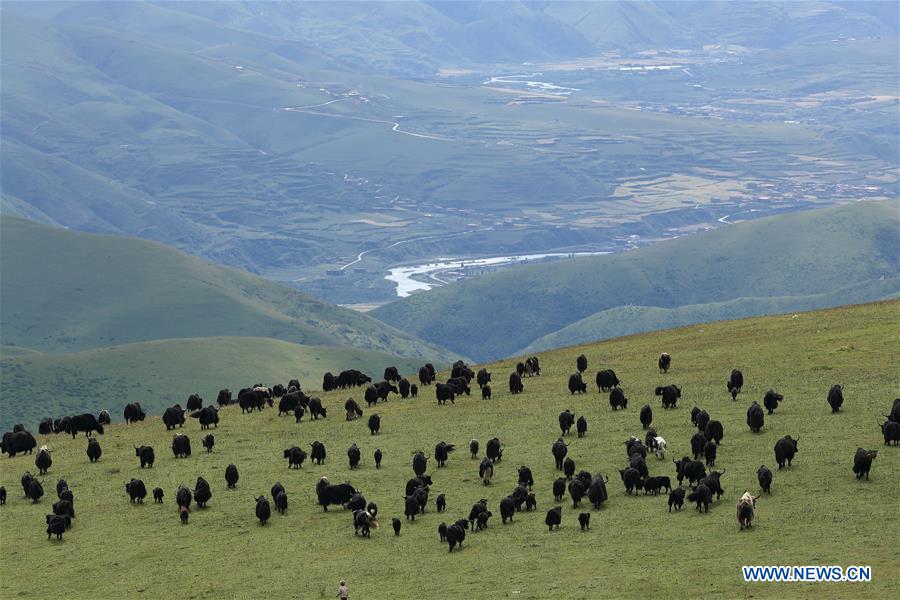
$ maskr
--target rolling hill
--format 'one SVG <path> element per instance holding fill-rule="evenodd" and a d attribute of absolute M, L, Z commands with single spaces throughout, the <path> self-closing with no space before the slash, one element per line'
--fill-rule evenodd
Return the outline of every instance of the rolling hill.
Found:
<path fill-rule="evenodd" d="M 361 400 L 361 389 L 322 394 L 329 418 L 298 423 L 270 409 L 244 416 L 236 406 L 222 410 L 212 454 L 199 447 L 204 433 L 193 420 L 180 431 L 191 436 L 194 454 L 177 460 L 167 450 L 172 438 L 157 416 L 135 425 L 112 425 L 99 439 L 104 455 L 93 465 L 85 457 L 85 437 L 37 436 L 53 449 L 53 465 L 43 478 L 45 495 L 37 505 L 24 497 L 18 480 L 25 469 L 34 472 L 34 456 L 0 457 L 0 482 L 8 491 L 8 503 L 0 508 L 0 533 L 7 551 L 0 553 L 0 597 L 49 597 L 58 595 L 63 584 L 67 598 L 259 597 L 330 598 L 340 578 L 346 578 L 352 597 L 470 599 L 486 596 L 572 599 L 676 597 L 692 588 L 705 597 L 781 599 L 789 583 L 744 583 L 741 565 L 869 565 L 870 583 L 794 583 L 787 594 L 859 600 L 885 598 L 900 586 L 896 492 L 900 447 L 884 447 L 875 416 L 887 410 L 898 393 L 895 361 L 900 302 L 894 301 L 814 312 L 687 327 L 541 353 L 542 376 L 525 379 L 525 393 L 511 397 L 503 384 L 516 359 L 490 364 L 495 380 L 493 400 L 462 396 L 453 405 L 437 406 L 430 387 L 414 400 L 391 400 L 372 409 L 382 415 L 381 433 L 370 436 L 365 419 L 346 422 L 340 410 L 348 394 Z M 653 426 L 669 443 L 665 460 L 648 457 L 649 474 L 675 477 L 672 459 L 690 453 L 690 407 L 700 406 L 725 425 L 716 460 L 725 494 L 701 515 L 688 503 L 681 512 L 668 512 L 665 495 L 626 495 L 617 474 L 627 464 L 622 442 L 632 435 L 643 436 L 637 412 L 644 402 L 653 406 Z M 568 495 L 554 504 L 550 484 L 558 477 L 549 448 L 559 435 L 556 416 L 566 407 L 588 419 L 586 437 L 568 436 L 568 453 L 578 468 L 608 476 L 608 499 L 598 511 L 585 500 L 575 509 Z M 367 539 L 353 535 L 349 513 L 335 506 L 325 513 L 316 503 L 314 487 L 323 474 L 333 482 L 348 481 L 379 507 L 380 526 Z M 433 483 L 427 510 L 412 521 L 403 518 L 403 489 L 410 475 L 410 454 L 418 448 L 430 453 L 440 439 L 458 446 L 443 469 L 428 461 Z M 590 373 L 614 367 L 630 400 L 626 411 L 611 411 L 605 394 L 570 395 L 565 384 L 580 353 L 587 355 Z M 467 517 L 472 503 L 484 497 L 493 515 L 485 532 L 469 531 L 460 551 L 438 541 L 437 524 Z M 58 478 L 64 478 L 75 496 L 76 518 L 61 542 L 46 540 L 46 522 Z M 502 525 L 497 504 L 516 487 L 518 465 L 529 465 L 534 476 L 537 511 L 516 513 L 512 521 Z M 505 449 L 490 486 L 483 485 L 466 446 L 472 437 L 485 442 L 496 435 Z M 735 502 L 745 490 L 759 495 L 756 472 L 761 464 L 775 471 L 771 492 L 759 497 L 752 529 L 741 532 L 735 518 Z M 199 475 L 209 481 L 213 495 L 205 510 L 192 505 L 189 523 L 181 526 L 175 504 L 177 485 L 192 486 Z M 751 433 L 745 423 L 746 407 L 771 388 L 785 396 L 760 433 Z M 289 508 L 261 527 L 254 515 L 254 497 L 267 494 L 274 482 L 284 484 Z M 314 439 L 326 444 L 326 463 L 288 470 L 282 451 L 293 445 L 307 448 Z M 164 503 L 130 504 L 122 485 L 132 477 L 165 491 Z M 774 468 L 773 443 L 787 433 L 799 439 L 799 452 L 789 469 Z M 851 468 L 856 447 L 879 450 L 869 480 L 856 481 Z M 684 393 L 675 410 L 661 410 L 654 386 L 680 384 Z M 733 367 L 742 368 L 746 385 L 734 403 L 723 384 Z M 825 400 L 830 386 L 843 384 L 845 401 L 842 412 L 832 415 Z M 140 469 L 133 445 L 154 445 L 157 459 L 153 469 Z M 543 523 L 546 510 L 562 506 L 562 526 L 551 533 Z M 361 467 L 350 471 L 344 449 L 356 442 L 362 450 Z M 236 489 L 227 490 L 222 473 L 230 462 L 241 471 Z M 662 349 L 674 357 L 669 374 L 659 374 L 655 360 Z M 53 565 L 53 577 L 26 577 L 37 565 Z M 437 493 L 446 493 L 447 513 L 436 513 L 433 502 Z M 579 531 L 577 513 L 591 512 L 590 531 Z M 371 457 L 376 446 L 384 452 L 383 468 L 375 470 Z M 391 517 L 403 520 L 400 537 L 391 532 Z"/>
<path fill-rule="evenodd" d="M 510 355 L 530 346 L 541 348 L 557 343 L 572 343 L 647 330 L 652 327 L 701 322 L 725 316 L 739 316 L 842 304 L 845 300 L 868 301 L 895 295 L 900 289 L 900 237 L 896 202 L 871 202 L 762 219 L 662 243 L 624 253 L 540 265 L 522 266 L 411 296 L 371 311 L 372 315 L 453 350 L 484 360 Z"/>
<path fill-rule="evenodd" d="M 8 352 L 5 346 L 0 361 L 0 426 L 4 432 L 17 423 L 35 423 L 44 418 L 110 409 L 114 422 L 123 419 L 118 404 L 138 401 L 149 415 L 159 415 L 169 406 L 179 402 L 183 406 L 188 395 L 199 392 L 207 402 L 214 402 L 220 389 L 229 388 L 236 394 L 239 389 L 262 382 L 268 385 L 297 378 L 306 389 L 319 388 L 325 371 L 337 373 L 345 369 L 358 369 L 378 380 L 386 366 L 396 366 L 405 373 L 416 372 L 423 361 L 419 359 L 401 358 L 380 352 L 345 347 L 300 345 L 269 338 L 239 337 L 209 337 L 156 340 L 63 354 Z"/>
<path fill-rule="evenodd" d="M 438 361 L 449 361 L 449 353 L 362 314 L 330 304 L 283 285 L 233 269 L 216 265 L 157 243 L 121 237 L 90 234 L 53 228 L 5 215 L 0 218 L 0 321 L 3 344 L 54 354 L 162 339 L 231 336 L 272 338 L 297 344 L 343 346 L 380 351 L 404 357 L 431 357 Z"/>

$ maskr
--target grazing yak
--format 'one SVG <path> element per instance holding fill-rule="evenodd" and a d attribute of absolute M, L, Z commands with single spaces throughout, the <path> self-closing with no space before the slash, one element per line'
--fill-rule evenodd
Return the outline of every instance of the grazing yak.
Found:
<path fill-rule="evenodd" d="M 352 494 L 351 498 L 346 502 L 341 505 L 346 510 L 350 510 L 351 513 L 356 511 L 365 509 L 366 505 L 366 498 L 359 492 Z"/>
<path fill-rule="evenodd" d="M 67 425 L 66 432 L 71 433 L 73 440 L 79 432 L 84 431 L 87 437 L 94 431 L 100 434 L 104 434 L 104 428 L 93 414 L 87 413 L 70 417 Z"/>
<path fill-rule="evenodd" d="M 671 512 L 674 505 L 676 512 L 681 510 L 683 506 L 685 497 L 685 490 L 681 487 L 676 487 L 670 492 L 668 498 L 668 511 Z"/>
<path fill-rule="evenodd" d="M 881 429 L 885 445 L 897 445 L 900 441 L 900 423 L 890 420 L 888 420 L 881 424 Z"/>
<path fill-rule="evenodd" d="M 381 450 L 377 448 L 376 449 L 374 453 L 374 458 L 376 469 L 380 469 L 383 456 L 383 454 Z"/>
<path fill-rule="evenodd" d="M 539 361 L 538 357 L 533 356 L 526 359 L 525 364 L 525 374 L 530 377 L 533 376 L 540 376 L 541 372 Z"/>
<path fill-rule="evenodd" d="M 196 481 L 194 490 L 193 491 L 193 497 L 199 508 L 205 508 L 212 495 L 211 489 L 209 483 L 202 477 L 198 477 Z"/>
<path fill-rule="evenodd" d="M 476 377 L 476 381 L 479 387 L 483 388 L 491 382 L 491 374 L 484 367 L 477 372 Z"/>
<path fill-rule="evenodd" d="M 587 431 L 587 422 L 586 418 L 582 414 L 578 419 L 576 423 L 577 437 L 581 438 L 585 436 Z"/>
<path fill-rule="evenodd" d="M 445 537 L 449 547 L 449 551 L 452 552 L 453 548 L 458 545 L 460 550 L 462 549 L 462 544 L 465 538 L 465 529 L 462 523 L 459 521 L 450 525 L 447 529 Z"/>
<path fill-rule="evenodd" d="M 125 484 L 125 489 L 130 498 L 130 503 L 142 503 L 147 494 L 147 490 L 143 481 L 139 479 L 132 478 L 129 482 Z"/>
<path fill-rule="evenodd" d="M 549 531 L 553 531 L 554 525 L 558 530 L 561 523 L 561 507 L 555 507 L 549 510 L 545 518 L 545 524 L 549 527 Z"/>
<path fill-rule="evenodd" d="M 318 504 L 322 506 L 325 511 L 328 511 L 328 506 L 333 504 L 342 505 L 350 501 L 353 496 L 359 492 L 348 483 L 334 484 L 330 484 L 327 478 L 323 476 L 316 485 L 316 489 Z"/>
<path fill-rule="evenodd" d="M 619 387 L 614 387 L 609 394 L 609 404 L 614 411 L 619 408 L 626 409 L 627 407 L 628 400 L 625 396 L 624 391 Z"/>
<path fill-rule="evenodd" d="M 164 411 L 162 419 L 167 431 L 183 426 L 186 420 L 185 417 L 185 411 L 181 408 L 180 404 L 176 404 L 175 406 L 169 407 Z"/>
<path fill-rule="evenodd" d="M 773 414 L 775 409 L 779 406 L 779 402 L 783 401 L 783 396 L 775 391 L 770 389 L 765 394 L 763 403 L 768 412 L 769 415 Z"/>
<path fill-rule="evenodd" d="M 271 508 L 268 499 L 264 496 L 260 496 L 255 499 L 256 503 L 255 508 L 255 513 L 260 522 L 260 524 L 264 526 L 271 516 Z"/>
<path fill-rule="evenodd" d="M 98 422 L 102 425 L 107 425 L 111 424 L 111 417 L 108 411 L 104 409 L 100 411 L 97 418 Z"/>
<path fill-rule="evenodd" d="M 551 451 L 555 459 L 556 469 L 561 471 L 563 467 L 563 462 L 566 457 L 568 451 L 567 448 L 567 444 L 563 440 L 561 436 L 551 447 Z"/>
<path fill-rule="evenodd" d="M 754 515 L 755 502 L 759 498 L 758 496 L 754 497 L 749 492 L 745 492 L 737 503 L 736 510 L 737 518 L 739 522 L 741 530 L 752 527 L 752 522 Z"/>
<path fill-rule="evenodd" d="M 41 482 L 34 478 L 28 479 L 28 487 L 26 493 L 26 497 L 32 500 L 33 504 L 37 503 L 44 494 L 44 491 Z"/>
<path fill-rule="evenodd" d="M 135 455 L 140 458 L 141 468 L 147 467 L 148 468 L 152 468 L 155 461 L 155 456 L 154 449 L 150 446 L 135 446 Z"/>
<path fill-rule="evenodd" d="M 325 392 L 333 391 L 337 387 L 336 383 L 336 379 L 334 375 L 330 372 L 326 372 L 323 376 L 322 389 Z"/>
<path fill-rule="evenodd" d="M 345 410 L 345 416 L 347 421 L 352 421 L 359 417 L 363 416 L 363 411 L 357 402 L 352 398 L 348 398 L 345 402 L 344 406 Z"/>
<path fill-rule="evenodd" d="M 202 409 L 203 402 L 202 398 L 197 394 L 192 394 L 187 398 L 186 409 L 188 411 L 194 411 Z"/>
<path fill-rule="evenodd" d="M 839 411 L 844 401 L 842 390 L 842 386 L 838 385 L 833 385 L 830 389 L 827 398 L 828 403 L 831 408 L 833 414 Z"/>
<path fill-rule="evenodd" d="M 651 451 L 656 455 L 658 459 L 663 460 L 665 459 L 665 455 L 667 448 L 667 444 L 666 440 L 662 437 L 657 435 L 653 437 L 649 440 L 648 446 Z"/>
<path fill-rule="evenodd" d="M 757 475 L 759 484 L 762 491 L 766 493 L 771 493 L 770 489 L 773 476 L 772 472 L 763 464 L 757 471 Z"/>
<path fill-rule="evenodd" d="M 502 523 L 504 525 L 508 520 L 512 522 L 515 511 L 515 501 L 511 496 L 507 496 L 500 501 L 499 507 Z"/>
<path fill-rule="evenodd" d="M 479 476 L 482 480 L 484 485 L 489 485 L 492 479 L 493 475 L 493 462 L 487 457 L 482 459 L 479 465 Z"/>
<path fill-rule="evenodd" d="M 644 405 L 640 410 L 639 414 L 639 418 L 643 429 L 648 429 L 653 419 L 652 408 L 648 405 Z"/>
<path fill-rule="evenodd" d="M 533 475 L 530 468 L 523 465 L 518 468 L 518 484 L 532 490 L 534 483 Z"/>
<path fill-rule="evenodd" d="M 598 472 L 592 479 L 587 491 L 588 500 L 591 502 L 595 509 L 599 509 L 602 503 L 608 499 L 608 495 L 606 487 L 606 483 L 608 483 L 608 477 L 604 479 L 604 477 Z"/>
<path fill-rule="evenodd" d="M 374 413 L 369 416 L 368 422 L 368 427 L 370 430 L 370 434 L 373 435 L 377 434 L 380 430 L 380 414 Z"/>
<path fill-rule="evenodd" d="M 41 446 L 35 458 L 35 464 L 39 471 L 40 475 L 46 474 L 49 470 L 52 464 L 52 459 L 49 448 L 46 446 Z"/>
<path fill-rule="evenodd" d="M 279 416 L 286 415 L 295 410 L 295 416 L 298 406 L 301 410 L 305 410 L 308 407 L 310 398 L 304 393 L 301 391 L 297 390 L 284 394 L 279 401 Z"/>
<path fill-rule="evenodd" d="M 743 385 L 743 376 L 740 370 L 734 369 L 731 373 L 730 377 L 726 384 L 728 392 L 732 395 L 733 400 L 736 400 L 736 396 L 740 393 Z"/>
<path fill-rule="evenodd" d="M 455 392 L 456 396 L 460 396 L 465 395 L 467 396 L 471 394 L 471 389 L 467 380 L 463 377 L 453 377 L 447 380 L 447 384 L 453 387 Z"/>
<path fill-rule="evenodd" d="M 184 434 L 174 434 L 171 447 L 175 458 L 188 458 L 191 454 L 191 449 L 189 437 Z"/>
<path fill-rule="evenodd" d="M 435 392 L 438 405 L 444 405 L 448 401 L 455 404 L 455 396 L 456 396 L 454 387 L 448 384 L 436 383 L 435 386 Z"/>
<path fill-rule="evenodd" d="M 588 366 L 588 362 L 586 357 L 583 353 L 576 358 L 576 367 L 579 374 L 583 373 L 587 370 Z"/>
<path fill-rule="evenodd" d="M 383 380 L 390 382 L 398 382 L 401 378 L 397 366 L 391 366 L 384 369 Z"/>
<path fill-rule="evenodd" d="M 712 440 L 719 446 L 724 436 L 724 428 L 721 422 L 717 420 L 708 421 L 704 430 L 707 439 Z"/>
<path fill-rule="evenodd" d="M 413 456 L 412 463 L 412 468 L 417 477 L 421 477 L 424 476 L 427 470 L 427 462 L 428 458 L 421 450 L 415 452 Z"/>
<path fill-rule="evenodd" d="M 641 481 L 641 476 L 639 471 L 632 467 L 619 470 L 621 478 L 625 487 L 626 493 L 630 494 L 637 488 Z"/>
<path fill-rule="evenodd" d="M 574 373 L 569 376 L 568 383 L 568 389 L 571 394 L 582 393 L 586 393 L 587 387 L 586 383 L 583 381 L 581 373 Z"/>
<path fill-rule="evenodd" d="M 10 458 L 14 457 L 18 453 L 26 453 L 31 454 L 37 446 L 37 442 L 31 433 L 27 431 L 20 431 L 16 432 L 8 432 L 3 435 L 2 442 L 0 442 L 0 453 L 7 453 Z"/>
<path fill-rule="evenodd" d="M 873 461 L 877 456 L 878 452 L 866 450 L 862 448 L 857 448 L 854 460 L 853 470 L 858 480 L 861 479 L 865 475 L 866 480 L 868 480 L 871 466 Z"/>
<path fill-rule="evenodd" d="M 317 420 L 320 416 L 323 418 L 327 418 L 327 409 L 322 404 L 321 400 L 317 397 L 313 397 L 309 399 L 308 409 L 309 407 L 310 414 L 313 420 Z"/>
<path fill-rule="evenodd" d="M 597 373 L 596 382 L 600 392 L 606 392 L 618 386 L 620 382 L 613 370 L 602 370 Z"/>
<path fill-rule="evenodd" d="M 671 363 L 671 357 L 668 353 L 664 352 L 659 355 L 658 361 L 658 366 L 660 373 L 667 373 L 670 367 Z"/>
<path fill-rule="evenodd" d="M 67 528 L 69 522 L 66 517 L 55 515 L 46 515 L 47 530 L 46 528 L 47 535 L 47 539 L 50 540 L 52 535 L 56 535 L 57 540 L 61 540 L 64 533 Z"/>
<path fill-rule="evenodd" d="M 284 514 L 288 507 L 288 501 L 286 493 L 283 489 L 274 498 L 274 502 L 277 510 L 280 514 Z"/>
<path fill-rule="evenodd" d="M 304 450 L 297 446 L 293 446 L 284 450 L 283 454 L 283 458 L 287 459 L 289 468 L 298 469 L 302 468 L 302 463 L 307 459 L 307 454 Z"/>
<path fill-rule="evenodd" d="M 569 434 L 571 428 L 574 424 L 575 420 L 574 414 L 568 409 L 567 409 L 560 413 L 558 417 L 559 426 L 563 435 Z"/>
<path fill-rule="evenodd" d="M 787 435 L 777 441 L 774 448 L 776 460 L 779 469 L 783 469 L 786 462 L 789 468 L 791 466 L 791 462 L 798 450 L 798 444 L 799 438 L 794 439 L 789 435 Z"/>
<path fill-rule="evenodd" d="M 145 416 L 146 416 L 139 403 L 135 402 L 136 403 L 130 403 L 125 406 L 123 414 L 126 424 L 145 420 Z"/>
<path fill-rule="evenodd" d="M 455 450 L 455 445 L 441 441 L 436 446 L 434 452 L 434 457 L 437 462 L 439 469 L 445 466 L 451 452 Z"/>
<path fill-rule="evenodd" d="M 237 483 L 239 479 L 239 475 L 237 467 L 233 464 L 229 464 L 225 470 L 225 478 L 228 488 L 235 488 Z"/>
<path fill-rule="evenodd" d="M 511 394 L 515 395 L 523 392 L 524 388 L 520 374 L 516 372 L 512 372 L 509 377 L 509 390 Z"/>
<path fill-rule="evenodd" d="M 701 456 L 708 440 L 704 433 L 698 432 L 692 436 L 690 441 L 692 454 L 695 460 Z"/>
<path fill-rule="evenodd" d="M 707 467 L 711 467 L 715 466 L 715 461 L 717 454 L 717 445 L 711 440 L 706 443 L 703 450 L 703 453 Z"/>
<path fill-rule="evenodd" d="M 47 435 L 53 432 L 53 418 L 48 418 L 41 421 L 38 428 L 40 435 Z"/>
<path fill-rule="evenodd" d="M 566 479 L 563 477 L 555 479 L 552 485 L 552 489 L 555 501 L 561 501 L 566 489 Z"/>
<path fill-rule="evenodd" d="M 203 447 L 206 448 L 207 452 L 212 452 L 215 442 L 214 435 L 208 434 L 203 438 L 202 443 Z"/>
<path fill-rule="evenodd" d="M 370 538 L 370 530 L 373 528 L 378 528 L 378 523 L 374 516 L 366 510 L 358 510 L 353 513 L 355 535 L 360 534 L 364 537 Z"/>
<path fill-rule="evenodd" d="M 759 433 L 764 425 L 764 413 L 761 406 L 755 400 L 747 410 L 747 423 L 752 433 Z"/>
<path fill-rule="evenodd" d="M 311 451 L 310 455 L 313 462 L 319 465 L 323 464 L 326 457 L 326 449 L 324 444 L 318 441 L 315 441 L 310 444 L 311 446 Z"/>
<path fill-rule="evenodd" d="M 88 443 L 86 451 L 89 459 L 91 463 L 98 461 L 102 454 L 102 451 L 99 442 L 94 438 L 92 437 L 88 439 Z"/>
<path fill-rule="evenodd" d="M 568 490 L 573 503 L 573 508 L 577 508 L 580 504 L 581 499 L 583 498 L 586 492 L 584 485 L 580 479 L 576 478 L 569 482 Z"/>
<path fill-rule="evenodd" d="M 497 462 L 502 459 L 503 451 L 499 438 L 495 437 L 487 441 L 486 450 L 486 456 L 493 462 Z"/>
<path fill-rule="evenodd" d="M 696 510 L 699 512 L 708 512 L 709 506 L 712 501 L 712 494 L 709 488 L 705 485 L 701 483 L 687 496 L 688 501 L 696 503 Z"/>
<path fill-rule="evenodd" d="M 725 474 L 726 470 L 721 471 L 723 472 L 712 471 L 705 477 L 700 480 L 699 483 L 707 486 L 711 493 L 715 493 L 717 501 L 725 493 L 720 484 L 720 477 Z"/>
<path fill-rule="evenodd" d="M 350 445 L 347 451 L 349 468 L 352 470 L 358 467 L 361 459 L 361 452 L 359 448 L 355 442 Z"/>
<path fill-rule="evenodd" d="M 681 396 L 682 391 L 678 386 L 671 384 L 672 385 L 657 387 L 655 389 L 655 395 L 661 397 L 662 408 L 675 408 L 678 400 Z"/>
<path fill-rule="evenodd" d="M 232 403 L 232 394 L 230 390 L 226 388 L 219 391 L 217 398 L 217 404 L 220 406 L 226 406 Z"/>
<path fill-rule="evenodd" d="M 180 507 L 184 507 L 189 508 L 192 501 L 192 496 L 191 492 L 186 486 L 180 485 L 176 491 L 176 505 Z"/>
<path fill-rule="evenodd" d="M 201 430 L 209 429 L 210 425 L 214 425 L 216 429 L 219 421 L 218 407 L 211 405 L 209 405 L 197 411 L 191 413 L 189 418 L 195 418 L 199 421 Z"/>
<path fill-rule="evenodd" d="M 382 401 L 387 401 L 388 397 L 390 393 L 399 394 L 399 391 L 397 387 L 386 381 L 382 381 L 374 384 L 378 397 Z"/>

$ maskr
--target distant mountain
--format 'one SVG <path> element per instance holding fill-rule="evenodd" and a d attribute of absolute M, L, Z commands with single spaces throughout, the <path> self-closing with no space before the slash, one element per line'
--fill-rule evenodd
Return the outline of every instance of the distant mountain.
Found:
<path fill-rule="evenodd" d="M 718 319 L 780 312 L 880 299 L 900 293 L 900 224 L 896 202 L 868 202 L 763 219 L 658 244 L 625 253 L 513 268 L 408 297 L 378 308 L 370 314 L 431 341 L 481 360 L 507 356 L 528 348 L 542 349 L 558 344 L 569 344 Z"/>
<path fill-rule="evenodd" d="M 4 345 L 50 353 L 71 352 L 162 339 L 234 336 L 271 338 L 297 344 L 337 346 L 373 350 L 406 357 L 427 357 L 446 362 L 452 357 L 445 351 L 365 315 L 326 303 L 296 290 L 244 272 L 216 265 L 153 242 L 63 230 L 4 215 L 0 219 L 0 329 Z"/>

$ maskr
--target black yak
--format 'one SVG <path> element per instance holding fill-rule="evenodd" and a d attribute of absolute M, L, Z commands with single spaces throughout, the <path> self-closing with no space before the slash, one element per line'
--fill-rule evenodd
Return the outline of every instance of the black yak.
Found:
<path fill-rule="evenodd" d="M 788 466 L 791 466 L 791 462 L 798 450 L 798 445 L 799 438 L 793 439 L 790 435 L 786 435 L 781 439 L 777 441 L 774 448 L 776 460 L 779 469 L 783 469 L 786 461 Z"/>
<path fill-rule="evenodd" d="M 736 400 L 736 397 L 740 392 L 743 385 L 743 376 L 740 370 L 734 369 L 731 373 L 730 377 L 726 384 L 728 392 L 732 395 L 733 400 Z"/>
<path fill-rule="evenodd" d="M 668 353 L 664 352 L 659 355 L 658 361 L 658 368 L 661 373 L 667 373 L 670 367 L 671 363 L 671 357 Z"/>
<path fill-rule="evenodd" d="M 747 412 L 747 423 L 752 433 L 759 433 L 764 425 L 764 413 L 761 407 L 755 400 L 748 409 Z"/>
<path fill-rule="evenodd" d="M 862 478 L 864 474 L 867 481 L 869 478 L 869 473 L 873 460 L 877 457 L 878 451 L 869 451 L 862 448 L 857 448 L 854 460 L 853 470 L 858 480 Z"/>
<path fill-rule="evenodd" d="M 783 396 L 774 391 L 770 389 L 765 394 L 763 403 L 769 414 L 771 415 L 778 406 L 779 402 L 783 401 Z"/>
<path fill-rule="evenodd" d="M 833 413 L 839 412 L 844 400 L 842 390 L 842 386 L 838 385 L 833 385 L 829 391 L 827 399 Z"/>
<path fill-rule="evenodd" d="M 574 373 L 569 376 L 568 383 L 568 389 L 571 394 L 580 393 L 586 393 L 587 387 L 586 383 L 583 381 L 581 373 Z"/>

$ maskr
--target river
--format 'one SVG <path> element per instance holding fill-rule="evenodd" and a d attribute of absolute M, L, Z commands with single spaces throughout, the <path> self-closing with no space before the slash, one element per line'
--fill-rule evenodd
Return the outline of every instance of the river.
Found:
<path fill-rule="evenodd" d="M 399 298 L 406 297 L 417 291 L 425 291 L 450 282 L 441 278 L 441 273 L 466 267 L 494 267 L 522 263 L 549 258 L 563 258 L 572 256 L 577 257 L 607 254 L 610 252 L 577 252 L 575 253 L 554 253 L 532 254 L 483 258 L 467 259 L 437 258 L 434 262 L 416 265 L 392 267 L 385 278 L 397 285 L 396 292 Z"/>

